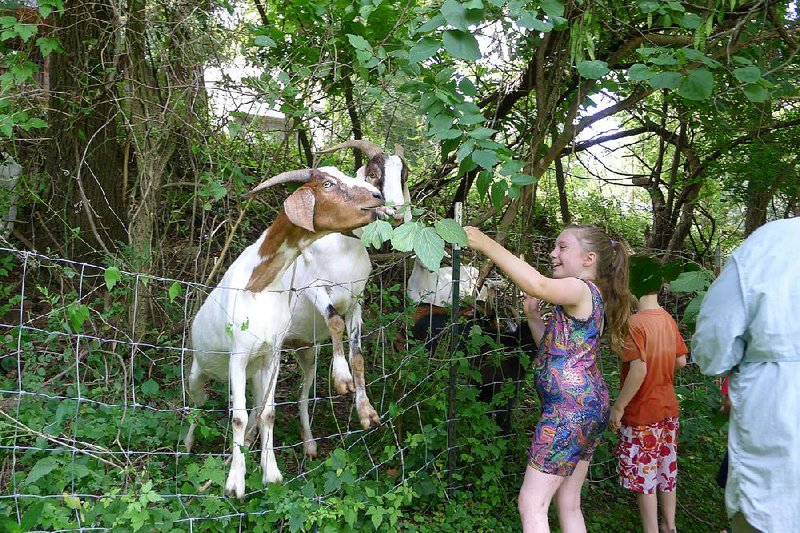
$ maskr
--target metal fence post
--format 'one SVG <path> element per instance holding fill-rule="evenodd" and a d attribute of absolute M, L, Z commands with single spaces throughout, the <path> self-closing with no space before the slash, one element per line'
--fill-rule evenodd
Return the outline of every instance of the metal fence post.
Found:
<path fill-rule="evenodd" d="M 458 363 L 455 359 L 455 355 L 458 349 L 459 339 L 459 327 L 458 320 L 459 314 L 460 259 L 460 248 L 459 244 L 454 244 L 452 251 L 452 296 L 451 319 L 451 335 L 450 350 L 451 356 L 449 374 L 447 433 L 448 457 L 448 492 L 453 491 L 453 474 L 456 468 L 456 395 L 458 367 Z M 462 202 L 455 203 L 454 218 L 458 225 L 462 225 Z"/>

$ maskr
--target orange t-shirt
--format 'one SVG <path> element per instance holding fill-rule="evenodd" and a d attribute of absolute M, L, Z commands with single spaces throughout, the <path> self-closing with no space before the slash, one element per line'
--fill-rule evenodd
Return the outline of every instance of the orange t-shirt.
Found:
<path fill-rule="evenodd" d="M 669 417 L 678 416 L 678 404 L 674 389 L 673 377 L 676 359 L 689 352 L 673 318 L 664 309 L 648 309 L 639 311 L 630 318 L 629 327 L 630 332 L 625 343 L 621 381 L 622 386 L 629 370 L 630 362 L 636 359 L 642 359 L 647 365 L 647 372 L 641 387 L 626 407 L 622 419 L 622 423 L 629 426 L 649 425 Z"/>

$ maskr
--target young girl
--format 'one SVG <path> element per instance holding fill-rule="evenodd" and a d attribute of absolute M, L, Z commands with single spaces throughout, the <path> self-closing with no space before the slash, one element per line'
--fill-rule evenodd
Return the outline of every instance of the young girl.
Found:
<path fill-rule="evenodd" d="M 549 532 L 548 509 L 554 494 L 561 528 L 564 533 L 586 532 L 580 505 L 580 491 L 587 474 L 589 463 L 600 436 L 608 424 L 610 409 L 608 390 L 596 363 L 599 339 L 604 328 L 610 332 L 612 347 L 621 351 L 627 331 L 630 296 L 628 285 L 628 251 L 622 243 L 611 240 L 603 231 L 591 226 L 569 226 L 560 233 L 550 257 L 554 277 L 549 279 L 474 227 L 466 227 L 470 247 L 486 255 L 526 293 L 525 312 L 539 348 L 534 364 L 535 385 L 542 404 L 542 415 L 536 429 L 518 502 L 524 532 Z M 545 325 L 538 311 L 539 299 L 555 305 L 552 316 Z"/>

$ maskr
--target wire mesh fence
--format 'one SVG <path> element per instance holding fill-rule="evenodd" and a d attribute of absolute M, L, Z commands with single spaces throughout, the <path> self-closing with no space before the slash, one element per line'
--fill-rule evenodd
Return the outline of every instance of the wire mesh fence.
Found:
<path fill-rule="evenodd" d="M 245 503 L 222 495 L 232 445 L 228 383 L 209 384 L 210 401 L 200 408 L 193 405 L 185 390 L 191 351 L 188 332 L 194 312 L 213 287 L 16 250 L 0 249 L 0 447 L 0 505 L 17 524 L 25 524 L 26 514 L 36 510 L 43 527 L 64 531 L 139 529 L 148 525 L 160 530 L 251 530 L 250 519 L 291 521 L 287 491 L 294 490 L 317 509 L 331 507 L 348 495 L 348 485 L 360 488 L 384 502 L 378 521 L 368 506 L 357 511 L 370 516 L 375 527 L 403 506 L 404 497 L 440 498 L 450 449 L 456 452 L 453 490 L 465 490 L 477 484 L 493 483 L 514 494 L 527 460 L 528 433 L 534 426 L 539 411 L 529 376 L 514 384 L 507 383 L 503 394 L 489 405 L 477 401 L 475 354 L 503 348 L 483 345 L 431 351 L 411 337 L 412 311 L 406 301 L 404 281 L 409 275 L 408 258 L 390 253 L 376 264 L 364 298 L 364 344 L 367 390 L 382 423 L 362 430 L 350 395 L 337 395 L 330 380 L 330 341 L 322 346 L 317 375 L 310 397 L 311 419 L 320 458 L 306 458 L 298 418 L 299 369 L 292 349 L 284 349 L 276 392 L 275 450 L 284 475 L 284 485 L 262 487 L 257 445 L 247 450 L 247 499 Z M 597 485 L 614 477 L 613 438 L 596 453 L 588 483 Z M 456 422 L 459 439 L 447 445 L 447 392 L 450 363 L 458 365 Z M 506 408 L 509 397 L 514 397 L 512 434 L 504 436 L 491 417 L 492 411 Z M 620 368 L 613 354 L 602 354 L 602 371 L 612 387 Z M 709 381 L 678 378 L 676 386 L 687 394 L 709 388 Z M 198 423 L 196 443 L 190 454 L 182 441 L 191 422 Z M 546 257 L 547 243 L 545 238 L 530 243 L 539 259 Z M 520 299 L 510 288 L 504 297 L 517 305 Z M 664 306 L 677 311 L 677 299 Z"/>

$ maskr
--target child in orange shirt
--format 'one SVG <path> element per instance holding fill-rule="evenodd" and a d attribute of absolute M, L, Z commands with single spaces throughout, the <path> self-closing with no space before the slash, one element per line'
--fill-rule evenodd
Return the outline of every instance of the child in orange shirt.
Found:
<path fill-rule="evenodd" d="M 617 449 L 619 481 L 621 486 L 636 492 L 644 533 L 675 532 L 678 416 L 678 404 L 674 389 L 673 375 L 675 369 L 686 365 L 687 348 L 672 317 L 658 304 L 657 293 L 648 293 L 639 299 L 639 311 L 629 319 L 629 334 L 624 348 L 621 392 L 611 411 L 610 425 L 619 432 L 619 443 Z M 658 524 L 658 506 L 660 502 L 663 521 L 662 530 Z"/>

